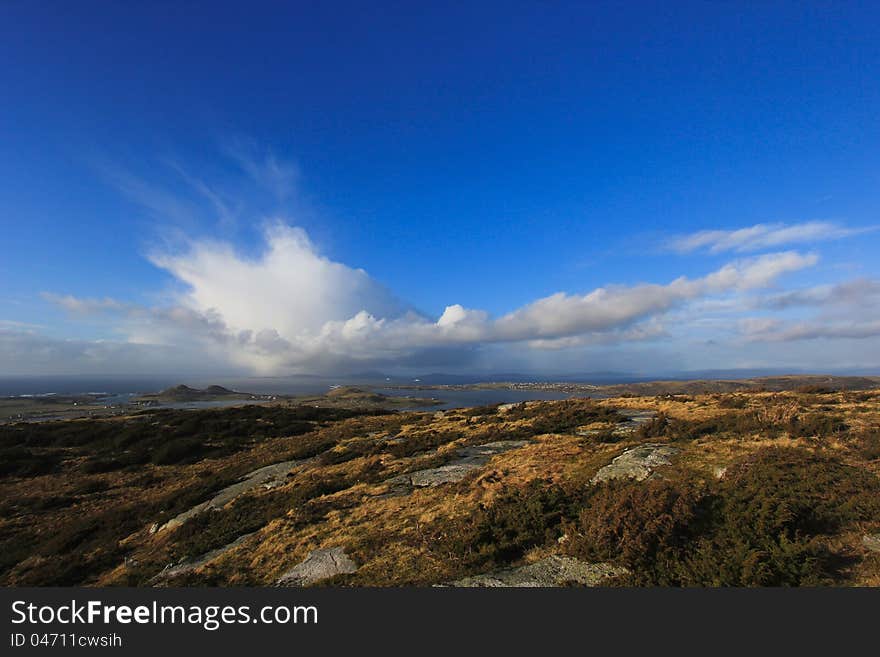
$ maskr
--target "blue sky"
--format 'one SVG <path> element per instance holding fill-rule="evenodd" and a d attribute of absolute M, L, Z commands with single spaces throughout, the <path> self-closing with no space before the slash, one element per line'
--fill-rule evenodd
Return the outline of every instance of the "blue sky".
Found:
<path fill-rule="evenodd" d="M 880 190 L 880 11 L 874 3 L 455 3 L 117 3 L 11 2 L 0 5 L 0 136 L 0 372 L 19 374 L 216 372 L 413 371 L 668 371 L 747 367 L 824 370 L 880 366 L 880 290 L 878 266 Z M 727 267 L 738 273 L 723 284 L 706 278 Z M 694 285 L 669 287 L 682 276 Z"/>

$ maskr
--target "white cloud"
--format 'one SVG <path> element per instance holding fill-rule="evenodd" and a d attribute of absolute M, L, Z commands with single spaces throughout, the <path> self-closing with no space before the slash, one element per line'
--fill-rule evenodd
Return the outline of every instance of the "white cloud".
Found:
<path fill-rule="evenodd" d="M 590 366 L 657 368 L 689 359 L 705 368 L 714 354 L 722 365 L 747 362 L 753 353 L 770 360 L 785 348 L 817 359 L 831 356 L 833 344 L 819 354 L 796 342 L 823 333 L 824 337 L 870 335 L 880 310 L 880 282 L 866 279 L 794 290 L 775 289 L 780 276 L 815 265 L 819 256 L 786 249 L 796 245 L 852 236 L 875 228 L 850 228 L 827 221 L 763 224 L 735 230 L 710 230 L 677 237 L 667 245 L 681 253 L 733 254 L 732 261 L 702 276 L 630 285 L 607 285 L 581 293 L 557 292 L 497 316 L 458 304 L 454 296 L 438 318 L 417 313 L 363 271 L 323 256 L 304 231 L 275 220 L 264 232 L 264 250 L 257 255 L 244 255 L 233 247 L 272 216 L 296 216 L 306 226 L 316 217 L 299 188 L 297 167 L 242 139 L 223 149 L 235 166 L 202 179 L 169 158 L 158 172 L 164 182 L 146 182 L 117 165 L 103 168 L 120 192 L 146 209 L 155 230 L 144 237 L 159 245 L 149 259 L 173 278 L 176 292 L 165 295 L 161 304 L 146 306 L 110 298 L 47 294 L 43 297 L 76 318 L 95 317 L 103 324 L 85 324 L 111 340 L 100 342 L 56 340 L 42 336 L 42 328 L 0 322 L 6 352 L 0 351 L 0 370 L 10 363 L 39 363 L 58 368 L 66 358 L 80 370 L 176 371 L 215 368 L 219 371 L 275 374 L 414 367 L 510 369 L 522 362 L 535 369 L 586 367 L 576 359 L 589 358 Z M 213 239 L 187 238 L 209 233 Z"/>
<path fill-rule="evenodd" d="M 847 237 L 874 230 L 877 227 L 861 228 L 848 228 L 832 222 L 820 221 L 811 221 L 795 224 L 769 223 L 733 230 L 705 230 L 671 239 L 670 245 L 673 250 L 684 253 L 704 250 L 714 254 L 725 252 L 749 252 L 778 248 L 784 245 L 810 243 Z"/>
<path fill-rule="evenodd" d="M 534 302 L 496 321 L 496 333 L 501 339 L 514 340 L 560 337 L 619 328 L 645 318 L 665 312 L 685 302 L 734 290 L 749 290 L 770 285 L 780 275 L 814 265 L 819 260 L 815 254 L 804 255 L 794 252 L 781 252 L 730 263 L 702 278 L 692 279 L 681 277 L 666 285 L 649 284 L 600 288 L 582 296 L 559 293 Z"/>
<path fill-rule="evenodd" d="M 166 270 L 187 287 L 187 291 L 177 298 L 179 305 L 200 313 L 216 312 L 230 330 L 274 330 L 290 339 L 318 332 L 326 322 L 349 319 L 362 311 L 381 317 L 400 315 L 406 309 L 390 293 L 360 269 L 354 269 L 321 256 L 303 230 L 276 223 L 267 228 L 265 234 L 267 249 L 255 259 L 242 258 L 229 244 L 216 242 L 195 242 L 187 253 L 176 255 L 155 254 L 150 258 L 154 264 Z"/>
<path fill-rule="evenodd" d="M 763 297 L 756 305 L 775 310 L 780 310 L 802 306 L 828 306 L 855 305 L 865 309 L 880 308 L 880 281 L 866 278 L 861 278 L 832 285 L 821 285 L 799 290 L 795 290 L 775 295 Z"/>
<path fill-rule="evenodd" d="M 303 230 L 275 223 L 265 231 L 266 249 L 259 257 L 245 258 L 224 242 L 195 241 L 186 252 L 174 255 L 154 254 L 150 260 L 173 275 L 184 287 L 168 307 L 150 308 L 124 305 L 111 299 L 90 300 L 71 297 L 47 297 L 73 312 L 111 312 L 121 316 L 117 327 L 132 344 L 174 346 L 188 345 L 192 351 L 261 373 L 312 371 L 348 364 L 393 362 L 416 358 L 431 350 L 467 349 L 501 343 L 521 343 L 535 349 L 553 349 L 593 344 L 647 340 L 665 334 L 657 319 L 674 308 L 715 295 L 768 287 L 781 275 L 815 265 L 817 256 L 786 251 L 732 262 L 701 278 L 680 277 L 669 283 L 602 287 L 581 295 L 559 293 L 537 300 L 494 320 L 487 312 L 451 303 L 435 322 L 410 310 L 362 270 L 351 268 L 320 255 Z"/>
<path fill-rule="evenodd" d="M 745 338 L 750 341 L 761 342 L 789 342 L 820 339 L 855 339 L 860 340 L 880 336 L 880 320 L 852 320 L 831 322 L 821 321 L 809 321 L 797 322 L 788 324 L 778 320 L 767 320 L 763 321 L 757 320 L 744 320 L 742 331 Z"/>

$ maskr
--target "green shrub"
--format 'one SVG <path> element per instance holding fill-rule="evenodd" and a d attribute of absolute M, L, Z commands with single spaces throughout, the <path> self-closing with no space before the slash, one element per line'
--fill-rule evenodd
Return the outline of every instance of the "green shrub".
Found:
<path fill-rule="evenodd" d="M 133 465 L 140 465 L 150 461 L 150 454 L 144 450 L 131 450 L 115 456 L 98 456 L 87 459 L 81 466 L 81 470 L 88 474 L 97 474 L 111 472 L 125 469 Z"/>
<path fill-rule="evenodd" d="M 637 438 L 642 441 L 660 437 L 666 437 L 670 426 L 670 419 L 665 413 L 660 412 L 653 418 L 639 426 L 635 433 Z"/>
<path fill-rule="evenodd" d="M 631 569 L 630 583 L 693 586 L 764 586 L 811 585 L 835 581 L 841 558 L 830 550 L 825 539 L 857 521 L 880 522 L 880 480 L 872 474 L 832 459 L 795 448 L 766 448 L 746 457 L 729 467 L 723 479 L 703 486 L 686 482 L 608 483 L 596 490 L 579 515 L 577 524 L 568 529 L 573 538 L 567 543 L 569 552 L 586 558 L 614 560 Z"/>
<path fill-rule="evenodd" d="M 157 448 L 151 455 L 151 462 L 156 465 L 167 465 L 194 461 L 204 451 L 205 447 L 201 440 L 194 438 L 181 438 L 172 440 Z"/>
<path fill-rule="evenodd" d="M 110 488 L 110 484 L 105 479 L 99 478 L 89 478 L 79 482 L 79 483 L 72 487 L 71 493 L 78 495 L 90 495 L 106 491 Z"/>
<path fill-rule="evenodd" d="M 164 463 L 228 455 L 270 438 L 303 436 L 320 428 L 321 423 L 335 423 L 329 430 L 332 435 L 311 450 L 309 457 L 344 438 L 354 437 L 363 426 L 356 423 L 360 420 L 367 421 L 370 417 L 392 415 L 390 411 L 374 411 L 303 407 L 269 407 L 252 405 L 225 409 L 193 410 L 164 409 L 143 411 L 131 417 L 24 423 L 0 425 L 0 476 L 33 476 L 55 472 L 64 456 L 85 456 L 89 460 L 82 466 L 85 472 L 95 473 L 119 470 L 151 460 Z M 198 448 L 194 441 L 199 441 L 203 447 Z"/>
<path fill-rule="evenodd" d="M 838 417 L 822 413 L 815 413 L 793 417 L 786 426 L 787 431 L 791 437 L 825 437 L 841 433 L 847 430 L 847 425 Z"/>
<path fill-rule="evenodd" d="M 526 551 L 536 546 L 555 541 L 560 535 L 562 519 L 571 512 L 572 498 L 559 487 L 544 481 L 534 481 L 525 487 L 508 489 L 499 495 L 491 505 L 480 507 L 473 515 L 450 525 L 440 522 L 427 532 L 433 536 L 434 549 L 454 556 L 464 568 L 497 566 L 521 558 Z"/>
<path fill-rule="evenodd" d="M 500 404 L 490 404 L 492 405 L 479 406 L 461 410 L 460 412 L 462 416 L 469 418 L 474 417 L 478 417 L 496 415 Z"/>
<path fill-rule="evenodd" d="M 603 422 L 614 423 L 621 422 L 626 419 L 614 410 L 595 404 L 591 399 L 575 399 L 556 402 L 545 402 L 529 406 L 515 407 L 508 411 L 504 417 L 509 420 L 532 419 L 532 434 L 565 433 L 570 433 L 580 426 L 596 422 Z"/>
<path fill-rule="evenodd" d="M 0 517 L 11 518 L 18 514 L 33 514 L 68 506 L 76 501 L 75 497 L 68 495 L 51 495 L 47 496 L 28 496 L 4 500 L 0 504 Z"/>
<path fill-rule="evenodd" d="M 829 386 L 818 384 L 807 384 L 795 388 L 795 392 L 803 394 L 808 394 L 823 395 L 832 394 L 839 391 Z"/>
<path fill-rule="evenodd" d="M 640 584 L 676 585 L 681 583 L 681 576 L 678 572 L 678 561 L 699 529 L 706 515 L 705 503 L 707 499 L 705 490 L 695 485 L 682 485 L 660 480 L 639 483 L 612 481 L 598 487 L 578 514 L 577 523 L 565 526 L 569 539 L 565 545 L 569 553 L 590 561 L 611 561 L 621 563 L 633 572 L 631 583 Z"/>
<path fill-rule="evenodd" d="M 30 477 L 54 473 L 58 471 L 62 458 L 62 454 L 30 449 L 23 447 L 9 447 L 0 450 L 0 476 Z"/>
<path fill-rule="evenodd" d="M 662 413 L 652 420 L 643 424 L 635 433 L 638 438 L 644 440 L 661 437 L 676 441 L 690 441 L 717 434 L 749 435 L 758 434 L 775 437 L 786 431 L 791 437 L 827 437 L 839 434 L 847 429 L 847 425 L 837 416 L 820 413 L 797 415 L 786 421 L 775 422 L 766 418 L 757 411 L 737 412 L 722 414 L 711 418 L 698 420 L 683 420 L 669 417 Z"/>
<path fill-rule="evenodd" d="M 853 443 L 858 454 L 863 458 L 867 460 L 875 460 L 880 459 L 880 429 L 871 429 L 859 433 L 853 436 Z"/>

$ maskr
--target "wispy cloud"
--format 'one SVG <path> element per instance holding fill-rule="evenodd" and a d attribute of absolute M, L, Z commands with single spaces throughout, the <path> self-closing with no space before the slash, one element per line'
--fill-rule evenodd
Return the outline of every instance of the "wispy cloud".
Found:
<path fill-rule="evenodd" d="M 273 152 L 259 148 L 256 144 L 247 140 L 237 139 L 228 141 L 225 145 L 224 151 L 252 180 L 274 196 L 277 201 L 284 202 L 295 194 L 300 175 L 299 168 L 296 164 L 278 158 Z"/>
<path fill-rule="evenodd" d="M 854 339 L 859 340 L 873 338 L 880 336 L 880 320 L 871 320 L 863 321 L 857 320 L 828 322 L 824 321 L 807 321 L 788 323 L 778 320 L 767 319 L 765 320 L 745 320 L 741 326 L 743 336 L 749 341 L 758 342 L 791 342 L 808 340 L 825 339 L 837 340 L 844 339 L 850 340 Z"/>
<path fill-rule="evenodd" d="M 268 218 L 292 212 L 303 218 L 312 214 L 311 206 L 298 190 L 299 168 L 295 163 L 279 158 L 272 152 L 244 139 L 222 142 L 215 156 L 216 163 L 208 175 L 198 175 L 178 157 L 172 154 L 144 163 L 121 162 L 106 156 L 92 159 L 92 165 L 110 186 L 135 205 L 149 219 L 148 238 L 177 245 L 188 235 L 207 233 L 226 236 L 240 235 L 262 224 Z"/>
<path fill-rule="evenodd" d="M 31 333 L 46 328 L 42 325 L 12 320 L 0 319 L 0 331 L 17 331 Z"/>
<path fill-rule="evenodd" d="M 867 278 L 859 278 L 853 280 L 835 284 L 823 285 L 766 296 L 756 300 L 753 306 L 776 310 L 782 310 L 791 308 L 812 306 L 816 307 L 850 305 L 854 305 L 863 308 L 880 308 L 880 281 Z"/>
<path fill-rule="evenodd" d="M 174 160 L 168 160 L 167 163 L 181 178 L 185 182 L 208 202 L 216 215 L 221 228 L 228 230 L 235 227 L 238 217 L 238 210 L 230 200 L 224 197 L 222 193 L 200 178 L 193 176 L 178 162 Z"/>
<path fill-rule="evenodd" d="M 48 292 L 40 294 L 44 299 L 72 313 L 85 315 L 108 311 L 120 311 L 125 310 L 128 306 L 120 301 L 107 297 L 102 299 L 92 298 L 83 298 L 70 295 L 60 295 Z"/>
<path fill-rule="evenodd" d="M 676 252 L 687 253 L 698 251 L 706 251 L 710 253 L 735 252 L 743 253 L 778 248 L 783 246 L 839 239 L 875 230 L 878 227 L 850 228 L 831 222 L 823 221 L 811 221 L 794 224 L 770 223 L 732 230 L 705 230 L 690 234 L 676 237 L 669 242 L 670 248 Z"/>
<path fill-rule="evenodd" d="M 101 161 L 95 165 L 108 183 L 114 187 L 122 196 L 143 209 L 152 220 L 163 226 L 173 225 L 188 231 L 195 229 L 201 213 L 199 204 L 184 196 L 170 192 L 163 186 L 147 180 L 129 170 L 120 164 Z"/>

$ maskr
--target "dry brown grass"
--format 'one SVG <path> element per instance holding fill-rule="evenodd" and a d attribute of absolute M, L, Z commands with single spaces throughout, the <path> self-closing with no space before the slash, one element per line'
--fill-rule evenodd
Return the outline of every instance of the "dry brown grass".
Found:
<path fill-rule="evenodd" d="M 316 548 L 342 546 L 361 566 L 358 572 L 335 583 L 425 584 L 441 582 L 458 574 L 453 557 L 426 531 L 472 517 L 478 509 L 492 505 L 503 491 L 523 488 L 539 480 L 577 490 L 586 485 L 598 469 L 641 440 L 635 434 L 610 445 L 569 433 L 532 434 L 536 419 L 528 411 L 517 416 L 413 413 L 344 420 L 320 430 L 336 435 L 332 458 L 312 462 L 295 473 L 281 489 L 247 493 L 256 498 L 291 491 L 309 477 L 335 477 L 348 481 L 344 489 L 294 507 L 278 507 L 276 515 L 245 542 L 179 582 L 233 585 L 270 583 Z M 780 447 L 833 456 L 846 464 L 880 476 L 880 464 L 854 436 L 880 428 L 880 393 L 871 391 L 823 394 L 782 392 L 715 393 L 676 397 L 627 397 L 575 403 L 609 409 L 649 409 L 688 424 L 720 419 L 735 428 L 735 418 L 757 418 L 758 426 L 779 427 L 771 432 L 728 429 L 682 441 L 660 435 L 651 442 L 673 440 L 680 451 L 673 465 L 657 472 L 669 481 L 692 478 L 714 481 L 724 468 L 762 449 Z M 23 514 L 11 511 L 0 520 L 0 530 L 10 536 L 30 525 L 46 531 L 60 523 L 81 521 L 126 505 L 154 508 L 198 492 L 206 480 L 217 477 L 233 479 L 257 468 L 283 459 L 298 438 L 271 438 L 222 458 L 202 460 L 196 463 L 162 466 L 148 464 L 134 470 L 91 475 L 76 472 L 19 479 L 0 479 L 0 496 L 5 500 L 75 498 L 75 505 Z M 137 529 L 112 538 L 125 557 L 83 579 L 86 584 L 142 584 L 165 566 L 176 549 L 174 532 L 148 533 L 149 526 L 170 516 L 160 510 L 147 513 Z M 498 455 L 460 483 L 413 491 L 410 495 L 389 498 L 385 481 L 400 473 L 438 465 L 453 456 L 457 448 L 508 437 L 532 439 L 527 446 Z M 880 558 L 864 554 L 858 528 L 840 534 L 832 543 L 835 550 L 858 557 L 843 575 L 842 584 L 880 585 Z M 825 435 L 790 436 L 786 428 L 799 417 L 839 416 L 849 429 Z M 45 567 L 38 557 L 32 557 L 5 574 L 5 583 L 27 582 L 27 574 Z M 375 447 L 377 439 L 388 433 L 422 446 L 417 451 Z M 552 545 L 537 545 L 524 554 L 526 560 L 537 559 L 557 549 Z M 526 409 L 551 408 L 538 403 Z"/>

